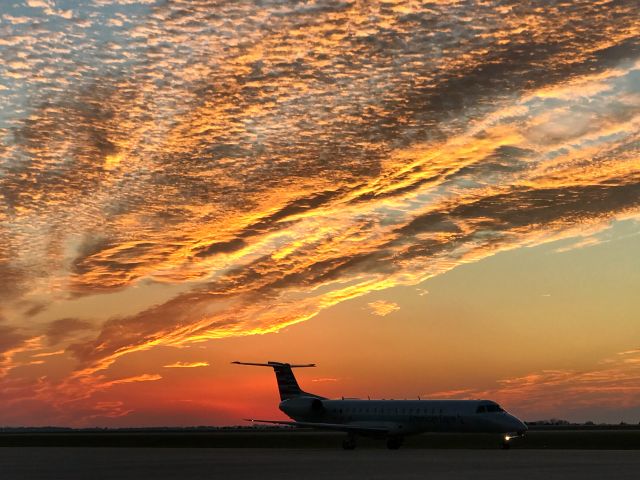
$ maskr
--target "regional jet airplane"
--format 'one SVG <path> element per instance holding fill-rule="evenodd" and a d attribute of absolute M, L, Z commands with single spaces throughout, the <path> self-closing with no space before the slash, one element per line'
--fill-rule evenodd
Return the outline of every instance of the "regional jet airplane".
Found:
<path fill-rule="evenodd" d="M 348 436 L 343 443 L 343 449 L 352 450 L 356 445 L 356 436 L 367 436 L 385 438 L 389 449 L 399 449 L 405 436 L 427 432 L 448 432 L 493 433 L 502 435 L 502 448 L 509 448 L 509 440 L 513 438 L 523 436 L 528 428 L 524 423 L 501 408 L 497 403 L 487 400 L 368 400 L 344 398 L 333 400 L 303 391 L 299 386 L 291 368 L 314 367 L 316 364 L 294 365 L 279 362 L 253 363 L 234 361 L 233 364 L 272 367 L 275 373 L 281 400 L 278 408 L 294 421 L 286 421 L 249 419 L 254 422 L 340 431 L 346 432 Z"/>

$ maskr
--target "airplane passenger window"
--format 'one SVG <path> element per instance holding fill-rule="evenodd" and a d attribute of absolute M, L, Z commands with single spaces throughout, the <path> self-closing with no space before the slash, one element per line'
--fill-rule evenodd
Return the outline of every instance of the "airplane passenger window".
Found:
<path fill-rule="evenodd" d="M 477 407 L 476 413 L 484 413 L 486 411 L 485 406 L 482 405 Z"/>

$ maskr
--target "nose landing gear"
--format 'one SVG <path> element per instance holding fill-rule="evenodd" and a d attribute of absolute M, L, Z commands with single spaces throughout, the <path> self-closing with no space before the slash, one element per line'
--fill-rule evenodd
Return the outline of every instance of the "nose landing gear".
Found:
<path fill-rule="evenodd" d="M 511 448 L 512 444 L 512 440 L 524 437 L 524 432 L 518 432 L 514 434 L 506 434 L 503 438 L 503 440 L 500 444 L 500 448 L 504 450 L 507 450 Z"/>

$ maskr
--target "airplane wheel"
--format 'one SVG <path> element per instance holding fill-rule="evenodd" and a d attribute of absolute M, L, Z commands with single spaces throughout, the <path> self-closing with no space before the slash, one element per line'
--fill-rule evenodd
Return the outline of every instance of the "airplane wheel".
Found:
<path fill-rule="evenodd" d="M 346 450 L 353 450 L 356 448 L 356 444 L 355 440 L 351 439 L 345 439 L 342 444 L 343 449 Z"/>
<path fill-rule="evenodd" d="M 396 450 L 399 449 L 402 444 L 402 439 L 400 438 L 388 438 L 387 441 L 387 448 L 392 450 Z"/>
<path fill-rule="evenodd" d="M 511 445 L 507 442 L 502 442 L 500 446 L 501 449 L 506 450 L 510 449 L 511 447 Z"/>

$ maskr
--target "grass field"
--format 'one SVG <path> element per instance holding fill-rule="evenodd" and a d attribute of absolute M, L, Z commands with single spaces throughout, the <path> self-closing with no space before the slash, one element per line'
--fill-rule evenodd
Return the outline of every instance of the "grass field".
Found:
<path fill-rule="evenodd" d="M 0 447 L 119 447 L 250 448 L 340 448 L 344 434 L 331 432 L 255 430 L 210 430 L 200 431 L 179 430 L 175 431 L 80 431 L 54 432 L 0 432 Z M 553 429 L 531 429 L 524 438 L 512 440 L 512 449 L 640 449 L 640 428 L 593 428 L 566 427 Z M 403 448 L 414 449 L 490 449 L 497 448 L 501 440 L 499 436 L 479 434 L 424 434 L 406 438 Z M 358 442 L 358 448 L 384 448 L 384 440 L 361 438 Z"/>

